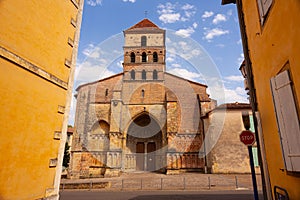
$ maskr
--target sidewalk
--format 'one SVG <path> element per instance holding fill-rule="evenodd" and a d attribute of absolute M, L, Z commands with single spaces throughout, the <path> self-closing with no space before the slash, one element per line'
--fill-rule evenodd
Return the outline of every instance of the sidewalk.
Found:
<path fill-rule="evenodd" d="M 79 179 L 61 179 L 61 190 L 72 189 L 85 189 L 90 190 L 94 189 L 111 190 L 253 190 L 252 183 L 251 174 L 212 174 L 190 173 L 184 173 L 177 175 L 167 175 L 158 173 L 144 172 L 135 172 L 131 173 L 122 173 L 121 177 L 105 178 Z M 259 174 L 256 177 L 257 180 L 258 190 L 261 190 L 261 178 Z"/>

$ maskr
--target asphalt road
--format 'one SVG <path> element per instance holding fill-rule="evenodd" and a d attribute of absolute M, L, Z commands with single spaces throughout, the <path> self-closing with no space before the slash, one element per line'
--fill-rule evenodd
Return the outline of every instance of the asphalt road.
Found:
<path fill-rule="evenodd" d="M 236 190 L 238 191 L 64 191 L 60 192 L 60 200 L 252 200 L 254 199 L 252 191 L 242 191 Z M 262 195 L 261 193 L 259 199 L 263 199 Z"/>

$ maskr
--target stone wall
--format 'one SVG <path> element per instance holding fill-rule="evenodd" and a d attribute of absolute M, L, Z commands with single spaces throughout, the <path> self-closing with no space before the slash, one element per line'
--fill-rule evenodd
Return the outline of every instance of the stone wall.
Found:
<path fill-rule="evenodd" d="M 249 156 L 247 148 L 240 140 L 239 135 L 244 129 L 242 119 L 242 109 L 216 109 L 211 112 L 206 120 L 206 130 L 210 125 L 210 131 L 208 131 L 206 137 L 210 137 L 211 144 L 207 143 L 207 150 L 216 140 L 216 143 L 213 148 L 209 153 L 208 158 L 208 164 L 211 169 L 211 173 L 250 173 Z M 218 118 L 218 122 L 222 122 L 221 118 L 223 118 L 224 122 L 218 124 L 213 122 L 214 117 Z M 221 131 L 220 135 L 217 134 L 220 129 Z M 245 109 L 250 112 L 250 106 L 249 109 Z M 212 133 L 214 135 L 209 135 Z"/>

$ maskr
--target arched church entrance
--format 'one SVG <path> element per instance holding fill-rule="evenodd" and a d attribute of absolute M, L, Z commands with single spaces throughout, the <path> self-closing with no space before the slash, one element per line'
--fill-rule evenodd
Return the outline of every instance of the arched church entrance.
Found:
<path fill-rule="evenodd" d="M 126 138 L 127 155 L 133 155 L 134 159 L 134 163 L 132 167 L 134 171 L 155 171 L 161 168 L 162 164 L 163 157 L 163 153 L 161 153 L 162 145 L 162 133 L 161 129 L 159 125 L 154 118 L 147 113 L 144 113 L 132 121 L 128 129 Z"/>

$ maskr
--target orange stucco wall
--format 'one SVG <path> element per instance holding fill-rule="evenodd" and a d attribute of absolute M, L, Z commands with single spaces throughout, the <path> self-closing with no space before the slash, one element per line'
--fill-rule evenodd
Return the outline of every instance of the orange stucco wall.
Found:
<path fill-rule="evenodd" d="M 294 85 L 295 96 L 299 101 L 300 97 L 300 58 L 299 54 L 300 50 L 300 28 L 299 24 L 300 14 L 300 2 L 291 0 L 282 1 L 274 0 L 269 13 L 263 26 L 260 25 L 259 18 L 259 12 L 255 1 L 247 0 L 243 2 L 243 11 L 245 15 L 245 21 L 251 60 L 258 105 L 258 109 L 260 114 L 267 161 L 269 170 L 272 189 L 276 185 L 285 188 L 288 192 L 291 199 L 300 199 L 300 176 L 294 173 L 288 173 L 285 169 L 277 126 L 275 113 L 270 86 L 270 79 L 281 71 L 286 64 L 288 63 Z"/>
<path fill-rule="evenodd" d="M 72 68 L 65 66 L 65 59 L 71 60 L 74 49 L 68 42 L 68 38 L 74 39 L 77 28 L 70 23 L 72 17 L 76 22 L 78 10 L 71 1 L 54 0 L 48 1 L 33 0 L 29 1 L 17 0 L 1 0 L 0 5 L 0 76 L 0 92 L 1 96 L 0 103 L 0 153 L 0 199 L 39 199 L 57 195 L 54 190 L 58 168 L 49 166 L 50 159 L 58 158 L 60 144 L 64 140 L 54 139 L 54 131 L 61 132 L 66 116 L 58 111 L 58 106 L 65 106 L 68 98 L 68 87 L 61 87 L 51 81 L 57 78 L 69 85 L 69 78 Z M 33 70 L 25 69 L 29 62 L 37 68 Z M 15 54 L 18 59 L 12 60 L 10 55 Z M 37 67 L 44 72 L 38 75 Z"/>

